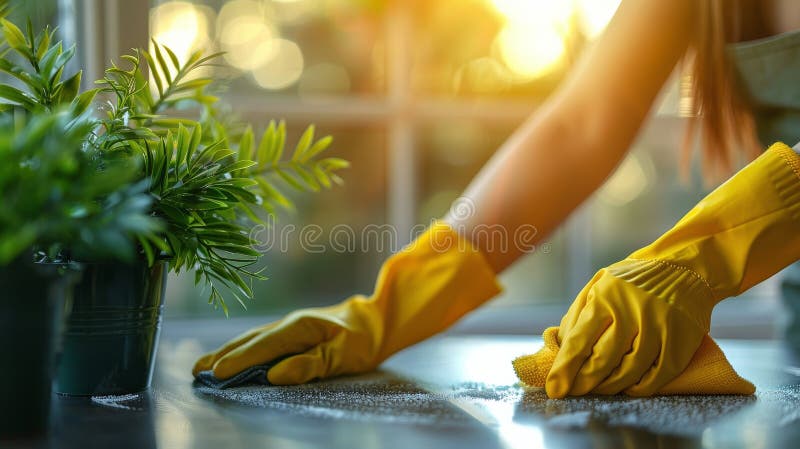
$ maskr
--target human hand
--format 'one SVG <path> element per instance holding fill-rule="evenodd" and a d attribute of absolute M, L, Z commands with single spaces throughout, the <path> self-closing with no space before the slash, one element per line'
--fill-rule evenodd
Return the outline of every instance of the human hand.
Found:
<path fill-rule="evenodd" d="M 631 395 L 650 395 L 683 371 L 709 329 L 711 311 L 715 304 L 728 297 L 740 294 L 800 258 L 800 157 L 787 146 L 779 142 L 703 199 L 672 228 L 653 243 L 635 252 L 624 260 L 599 271 L 578 297 L 562 321 L 558 336 L 561 347 L 548 374 L 545 387 L 551 397 L 591 393 L 614 394 L 622 391 Z"/>
<path fill-rule="evenodd" d="M 267 372 L 269 382 L 278 385 L 291 385 L 304 383 L 316 378 L 324 378 L 337 375 L 358 373 L 371 370 L 380 362 L 378 358 L 378 344 L 381 339 L 381 321 L 373 305 L 366 298 L 357 296 L 334 306 L 301 310 L 291 313 L 280 320 L 251 330 L 232 340 L 217 350 L 203 356 L 196 363 L 192 371 L 195 376 L 201 371 L 212 370 L 215 378 L 226 379 L 252 366 L 281 360 Z"/>
<path fill-rule="evenodd" d="M 314 379 L 369 371 L 396 352 L 441 331 L 500 291 L 493 272 L 481 253 L 446 224 L 441 222 L 435 224 L 414 242 L 387 260 L 380 271 L 374 293 L 368 297 L 357 295 L 331 307 L 308 309 L 297 311 L 274 323 L 251 330 L 197 361 L 193 370 L 195 377 L 200 371 L 212 370 L 217 379 L 227 379 L 252 366 L 275 363 L 267 373 L 268 382 L 279 385 L 304 383 Z"/>
<path fill-rule="evenodd" d="M 626 259 L 607 268 L 600 270 L 578 296 L 561 322 L 558 335 L 561 347 L 549 372 L 545 386 L 548 395 L 555 398 L 583 395 L 589 393 L 611 395 L 621 392 L 635 396 L 648 396 L 653 394 L 684 370 L 707 333 L 713 303 L 711 293 L 702 280 L 689 272 L 662 262 Z"/>

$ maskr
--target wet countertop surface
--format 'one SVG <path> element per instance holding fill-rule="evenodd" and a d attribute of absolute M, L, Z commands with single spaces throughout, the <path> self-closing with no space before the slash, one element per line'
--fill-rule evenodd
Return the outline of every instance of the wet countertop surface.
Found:
<path fill-rule="evenodd" d="M 217 337 L 196 337 L 200 330 L 185 325 L 187 332 L 166 330 L 161 340 L 152 392 L 121 397 L 55 398 L 53 426 L 48 442 L 18 442 L 9 447 L 104 448 L 365 448 L 498 448 L 605 447 L 613 448 L 654 447 L 763 448 L 796 447 L 800 438 L 800 360 L 779 342 L 721 340 L 720 345 L 740 374 L 757 384 L 755 397 L 716 396 L 655 397 L 646 399 L 589 397 L 550 401 L 542 391 L 519 387 L 510 364 L 514 356 L 535 351 L 542 341 L 532 336 L 441 336 L 402 352 L 385 363 L 379 372 L 296 387 L 249 387 L 220 391 L 193 385 L 189 368 L 199 354 L 223 341 Z M 233 335 L 245 329 L 233 319 L 217 325 L 227 327 L 214 335 Z"/>

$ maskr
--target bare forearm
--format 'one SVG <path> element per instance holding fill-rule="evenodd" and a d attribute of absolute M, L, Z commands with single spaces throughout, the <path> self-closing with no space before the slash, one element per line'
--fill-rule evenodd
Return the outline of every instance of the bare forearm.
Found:
<path fill-rule="evenodd" d="M 602 148 L 594 148 L 593 138 L 583 138 L 587 133 L 584 126 L 551 117 L 545 111 L 530 119 L 506 142 L 466 189 L 461 200 L 467 203 L 467 207 L 454 207 L 444 219 L 454 228 L 472 241 L 484 254 L 495 272 L 499 273 L 529 251 L 563 222 L 573 210 L 597 188 L 614 168 L 625 153 L 630 138 L 619 136 L 608 137 Z"/>
<path fill-rule="evenodd" d="M 464 195 L 472 213 L 466 214 L 451 213 L 444 219 L 482 250 L 495 272 L 500 272 L 527 251 L 528 247 L 514 244 L 515 232 L 523 227 L 536 227 L 533 243 L 549 234 L 585 199 L 598 187 L 619 162 L 632 142 L 660 90 L 676 63 L 685 52 L 692 30 L 695 2 L 688 0 L 631 0 L 623 2 L 603 36 L 583 58 L 562 86 L 540 110 L 513 135 L 471 183 Z M 485 229 L 501 229 L 499 234 Z M 505 232 L 506 246 L 500 240 Z"/>

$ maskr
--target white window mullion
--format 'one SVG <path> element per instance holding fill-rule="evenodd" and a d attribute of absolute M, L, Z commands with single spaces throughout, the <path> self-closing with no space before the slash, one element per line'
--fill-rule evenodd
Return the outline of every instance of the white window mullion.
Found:
<path fill-rule="evenodd" d="M 416 187 L 418 183 L 416 165 L 415 135 L 416 131 L 413 121 L 411 82 L 412 50 L 409 37 L 413 36 L 411 3 L 400 1 L 393 1 L 387 9 L 386 15 L 387 49 L 386 55 L 387 91 L 389 106 L 392 111 L 387 130 L 387 143 L 388 147 L 387 168 L 388 183 L 387 187 L 388 221 L 397 231 L 399 245 L 404 245 L 410 241 L 410 233 L 416 222 Z"/>

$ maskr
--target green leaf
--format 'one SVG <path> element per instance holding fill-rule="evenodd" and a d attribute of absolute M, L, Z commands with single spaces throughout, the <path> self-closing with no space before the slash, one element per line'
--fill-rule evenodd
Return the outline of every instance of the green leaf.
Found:
<path fill-rule="evenodd" d="M 223 171 L 231 173 L 240 172 L 257 164 L 253 161 L 249 160 L 240 160 L 223 167 Z"/>
<path fill-rule="evenodd" d="M 36 54 L 37 59 L 41 60 L 41 59 L 46 52 L 49 47 L 52 36 L 52 34 L 49 29 L 50 28 L 45 28 L 42 33 L 41 36 Z"/>
<path fill-rule="evenodd" d="M 56 77 L 64 67 L 66 63 L 70 61 L 74 55 L 76 50 L 76 45 L 74 44 L 66 51 L 60 54 L 56 59 L 51 70 L 57 72 L 53 74 L 53 81 L 57 79 Z"/>
<path fill-rule="evenodd" d="M 0 19 L 0 24 L 2 24 L 3 32 L 6 41 L 8 42 L 9 46 L 26 56 L 30 57 L 31 55 L 28 50 L 28 45 L 25 36 L 19 28 L 11 22 L 3 18 L 4 19 Z"/>
<path fill-rule="evenodd" d="M 303 186 L 300 182 L 287 172 L 281 169 L 276 168 L 275 172 L 288 184 L 292 187 L 296 189 L 302 191 L 307 189 Z"/>
<path fill-rule="evenodd" d="M 39 77 L 33 75 L 17 65 L 4 58 L 0 59 L 0 70 L 18 79 L 27 85 L 32 90 L 37 92 L 41 95 L 44 95 L 45 86 Z"/>
<path fill-rule="evenodd" d="M 223 250 L 231 253 L 250 256 L 260 256 L 261 254 L 257 251 L 247 246 L 241 245 L 237 245 L 220 243 L 209 245 L 213 247 L 213 248 Z"/>
<path fill-rule="evenodd" d="M 239 143 L 238 155 L 237 160 L 240 161 L 249 161 L 252 157 L 253 149 L 252 151 L 254 137 L 252 127 L 248 126 L 245 130 Z M 240 175 L 243 173 L 239 172 L 238 174 Z"/>
<path fill-rule="evenodd" d="M 314 143 L 308 150 L 304 152 L 300 158 L 300 162 L 306 162 L 312 159 L 319 154 L 329 148 L 329 147 L 332 142 L 333 138 L 330 136 L 326 136 Z"/>
<path fill-rule="evenodd" d="M 314 174 L 322 185 L 327 189 L 331 189 L 332 185 L 331 181 L 327 173 L 316 163 L 313 167 Z"/>
<path fill-rule="evenodd" d="M 330 157 L 331 158 L 326 158 L 320 161 L 319 160 L 319 164 L 327 170 L 336 170 L 341 169 L 348 168 L 350 165 L 349 161 L 340 158 Z"/>
<path fill-rule="evenodd" d="M 267 164 L 272 162 L 273 155 L 269 153 L 273 150 L 273 141 L 275 137 L 275 122 L 271 120 L 262 137 L 259 146 L 257 150 L 256 159 L 257 160 L 259 169 L 263 169 Z"/>
<path fill-rule="evenodd" d="M 294 170 L 310 189 L 314 191 L 319 191 L 320 189 L 319 184 L 313 175 L 308 172 L 303 166 L 299 165 L 295 165 Z"/>
<path fill-rule="evenodd" d="M 163 48 L 165 49 L 173 64 L 176 71 L 176 72 L 180 72 L 181 70 L 180 62 L 175 54 L 168 46 L 164 46 Z"/>
<path fill-rule="evenodd" d="M 63 87 L 60 93 L 58 103 L 68 103 L 74 100 L 80 88 L 81 78 L 82 72 L 78 71 L 77 73 L 67 80 L 63 82 Z"/>
<path fill-rule="evenodd" d="M 214 81 L 209 78 L 199 78 L 182 83 L 173 89 L 173 93 L 179 93 L 194 90 L 201 89 L 206 86 L 212 83 Z"/>
<path fill-rule="evenodd" d="M 46 80 L 50 80 L 53 75 L 53 69 L 58 58 L 62 53 L 62 46 L 61 42 L 58 42 L 49 49 L 42 58 L 39 64 L 40 68 L 40 72 Z"/>
<path fill-rule="evenodd" d="M 151 55 L 145 51 L 141 51 L 142 55 L 144 56 L 150 71 L 150 74 L 155 82 L 159 95 L 163 95 L 164 91 L 163 84 L 161 77 L 158 72 L 156 65 Z"/>
<path fill-rule="evenodd" d="M 313 140 L 315 128 L 314 125 L 310 125 L 304 132 L 299 140 L 291 160 L 296 162 L 301 160 L 304 152 L 308 150 Z"/>
<path fill-rule="evenodd" d="M 11 86 L 3 84 L 0 84 L 0 98 L 2 98 L 25 107 L 28 109 L 35 109 L 39 103 L 33 97 Z"/>
<path fill-rule="evenodd" d="M 155 261 L 155 255 L 152 247 L 149 241 L 148 241 L 142 236 L 138 236 L 137 239 L 139 241 L 140 245 L 145 253 L 148 262 L 148 266 L 153 266 Z"/>
<path fill-rule="evenodd" d="M 286 136 L 286 127 L 285 123 L 282 119 L 278 125 L 276 132 L 276 137 L 274 141 L 273 158 L 273 162 L 277 162 L 281 159 L 285 144 Z"/>
<path fill-rule="evenodd" d="M 192 158 L 196 150 L 199 146 L 202 139 L 202 133 L 200 125 L 196 124 L 192 127 L 191 138 L 188 147 L 189 150 L 186 156 L 187 165 Z"/>
<path fill-rule="evenodd" d="M 161 69 L 161 73 L 167 81 L 167 85 L 172 83 L 172 76 L 169 67 L 166 62 L 160 48 L 160 45 L 153 39 L 152 41 L 155 55 L 159 65 Z"/>
<path fill-rule="evenodd" d="M 275 202 L 281 206 L 288 210 L 294 210 L 294 207 L 291 201 L 286 198 L 278 189 L 271 184 L 264 178 L 257 178 L 256 180 L 258 183 L 266 200 Z"/>

